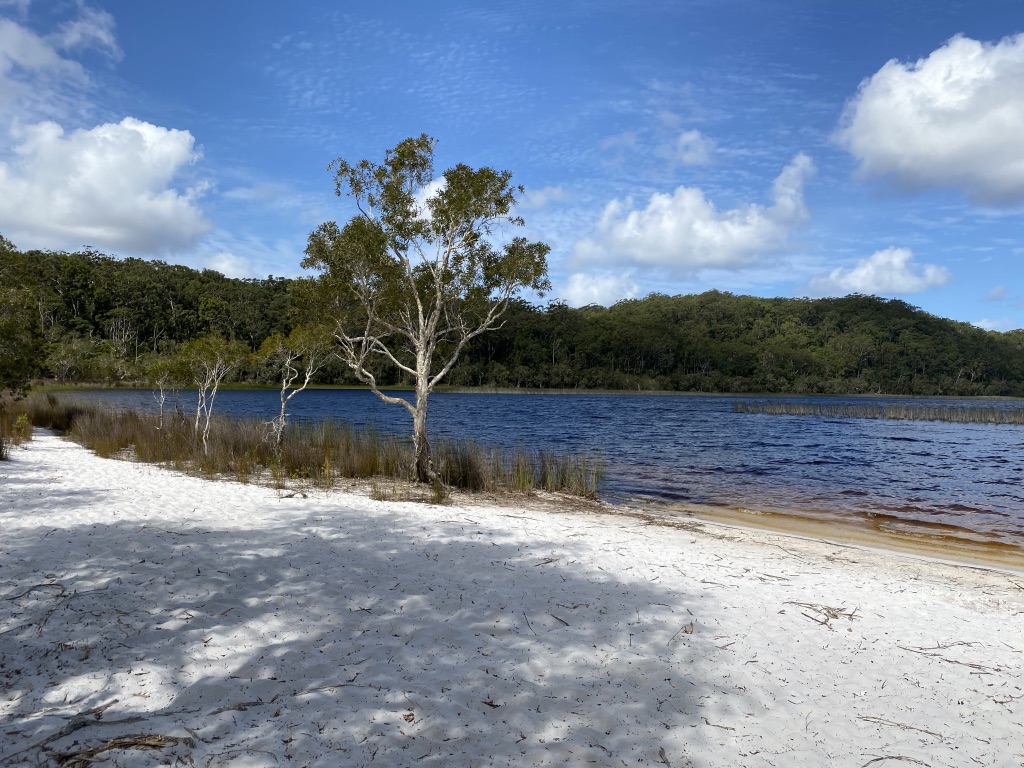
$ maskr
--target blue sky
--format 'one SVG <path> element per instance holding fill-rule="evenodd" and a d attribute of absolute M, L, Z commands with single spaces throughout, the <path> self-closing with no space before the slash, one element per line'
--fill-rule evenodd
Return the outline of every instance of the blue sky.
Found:
<path fill-rule="evenodd" d="M 714 289 L 765 296 L 824 296 L 856 292 L 898 297 L 935 314 L 1001 330 L 1024 327 L 1024 3 L 1013 1 L 816 3 L 811 0 L 602 0 L 547 2 L 193 2 L 160 4 L 127 0 L 0 0 L 0 231 L 22 249 L 77 249 L 87 245 L 113 255 L 157 258 L 243 277 L 298 274 L 308 232 L 325 220 L 345 221 L 353 210 L 335 196 L 327 164 L 335 158 L 379 160 L 400 139 L 425 132 L 437 138 L 437 170 L 459 162 L 511 170 L 526 190 L 520 208 L 530 237 L 550 243 L 551 297 L 577 304 Z"/>

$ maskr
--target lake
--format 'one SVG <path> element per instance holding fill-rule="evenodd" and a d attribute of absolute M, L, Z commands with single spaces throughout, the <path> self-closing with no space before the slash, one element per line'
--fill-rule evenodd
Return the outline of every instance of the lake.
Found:
<path fill-rule="evenodd" d="M 922 530 L 958 530 L 976 540 L 1024 545 L 1024 427 L 737 413 L 734 408 L 739 396 L 608 394 L 461 394 L 439 392 L 430 397 L 430 437 L 472 438 L 485 445 L 600 453 L 608 466 L 600 497 L 615 504 L 653 504 L 670 512 L 673 504 L 695 504 L 786 511 L 817 518 L 889 519 L 921 526 Z M 411 434 L 411 419 L 403 408 L 382 403 L 368 391 L 319 389 L 298 393 L 289 408 L 290 419 L 316 420 L 334 418 L 392 433 Z M 214 412 L 249 417 L 271 418 L 280 407 L 276 390 L 228 390 L 218 393 Z M 151 391 L 114 389 L 75 395 L 124 407 L 156 409 Z M 815 402 L 864 403 L 856 398 L 815 398 Z M 194 393 L 183 392 L 183 409 L 194 409 Z M 958 401 L 920 399 L 912 402 L 954 406 Z M 908 402 L 904 399 L 871 398 L 870 403 Z"/>

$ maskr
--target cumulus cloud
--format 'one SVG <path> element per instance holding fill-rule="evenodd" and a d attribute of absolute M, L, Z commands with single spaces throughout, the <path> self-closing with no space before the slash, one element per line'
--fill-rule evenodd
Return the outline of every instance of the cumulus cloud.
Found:
<path fill-rule="evenodd" d="M 944 267 L 932 264 L 917 265 L 913 263 L 913 254 L 910 249 L 892 247 L 876 252 L 866 259 L 862 259 L 851 269 L 835 268 L 827 275 L 815 277 L 810 280 L 810 290 L 817 295 L 828 295 L 857 293 L 883 295 L 906 294 L 919 292 L 946 284 L 951 279 L 951 273 Z"/>
<path fill-rule="evenodd" d="M 10 162 L 0 162 L 0 229 L 28 248 L 77 248 L 85 244 L 138 254 L 152 254 L 192 247 L 210 228 L 196 202 L 203 190 L 201 185 L 180 191 L 170 186 L 183 169 L 198 158 L 192 135 L 186 131 L 166 129 L 129 117 L 117 122 L 67 133 L 55 122 L 43 122 L 18 130 Z"/>
<path fill-rule="evenodd" d="M 253 278 L 259 276 L 251 259 L 226 251 L 222 251 L 205 260 L 205 266 L 228 277 L 239 278 Z"/>
<path fill-rule="evenodd" d="M 577 273 L 570 276 L 564 287 L 558 292 L 560 297 L 571 306 L 578 307 L 593 304 L 608 306 L 623 298 L 635 298 L 640 288 L 632 279 L 629 273 L 619 275 L 603 274 L 596 275 Z"/>
<path fill-rule="evenodd" d="M 907 64 L 892 60 L 861 84 L 855 97 L 848 103 L 834 139 L 860 161 L 858 173 L 862 178 L 888 178 L 895 186 L 912 192 L 937 187 L 960 189 L 972 202 L 996 205 L 1024 201 L 1024 129 L 1024 34 L 1018 34 L 991 45 L 958 35 L 923 59 Z"/>
<path fill-rule="evenodd" d="M 791 231 L 805 221 L 808 215 L 803 196 L 804 183 L 815 171 L 810 157 L 800 153 L 787 165 L 773 183 L 770 206 L 750 203 L 720 213 L 699 188 L 679 186 L 672 194 L 655 193 L 643 209 L 635 209 L 632 200 L 614 200 L 607 204 L 597 224 L 594 236 L 579 241 L 574 248 L 573 261 L 578 264 L 599 264 L 616 263 L 644 268 L 657 268 L 679 276 L 710 268 L 733 269 L 751 266 L 763 255 L 784 248 Z"/>

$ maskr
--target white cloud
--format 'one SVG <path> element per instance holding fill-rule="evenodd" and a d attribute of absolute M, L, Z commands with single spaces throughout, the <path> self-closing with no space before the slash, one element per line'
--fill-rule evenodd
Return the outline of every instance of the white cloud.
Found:
<path fill-rule="evenodd" d="M 564 201 L 570 198 L 569 192 L 564 188 L 560 186 L 546 186 L 540 189 L 527 189 L 519 203 L 520 207 L 528 209 L 535 209 L 544 208 L 554 203 Z"/>
<path fill-rule="evenodd" d="M 205 260 L 205 267 L 219 272 L 228 277 L 241 278 L 247 278 L 262 277 L 257 272 L 251 259 L 239 256 L 227 251 L 222 251 Z"/>
<path fill-rule="evenodd" d="M 804 181 L 815 172 L 811 159 L 801 152 L 787 165 L 773 183 L 770 206 L 749 203 L 720 213 L 699 188 L 679 187 L 671 194 L 655 193 L 642 210 L 635 209 L 631 200 L 614 200 L 607 204 L 598 222 L 595 235 L 577 242 L 572 258 L 575 264 L 603 264 L 612 263 L 665 270 L 678 276 L 710 268 L 733 269 L 751 266 L 763 255 L 784 248 L 790 232 L 809 217 L 803 198 Z"/>
<path fill-rule="evenodd" d="M 1016 329 L 1021 327 L 1019 323 L 1016 323 L 1007 316 L 999 318 L 984 318 L 970 323 L 977 327 L 987 330 L 991 330 L 1003 332 Z"/>
<path fill-rule="evenodd" d="M 620 275 L 603 274 L 597 275 L 578 273 L 571 275 L 566 285 L 555 293 L 571 306 L 578 307 L 593 304 L 608 306 L 624 298 L 634 298 L 640 289 L 628 272 Z"/>
<path fill-rule="evenodd" d="M 887 295 L 915 293 L 946 284 L 951 279 L 951 273 L 944 267 L 932 264 L 917 265 L 913 263 L 913 254 L 910 249 L 893 247 L 876 252 L 866 259 L 859 260 L 856 266 L 850 269 L 835 268 L 827 275 L 815 277 L 810 280 L 810 290 L 817 295 L 829 295 L 855 293 Z"/>
<path fill-rule="evenodd" d="M 443 175 L 432 180 L 422 187 L 417 190 L 414 194 L 414 203 L 419 211 L 421 218 L 429 218 L 428 201 L 441 191 L 446 188 L 447 181 Z"/>
<path fill-rule="evenodd" d="M 138 254 L 152 254 L 192 247 L 210 228 L 196 203 L 204 188 L 200 185 L 180 192 L 170 185 L 183 169 L 198 158 L 192 135 L 186 131 L 166 129 L 129 117 L 118 123 L 109 123 L 67 134 L 54 122 L 42 122 L 17 131 L 11 162 L 0 162 L 0 229 L 26 248 L 76 248 L 86 245 Z"/>
<path fill-rule="evenodd" d="M 0 19 L 0 104 L 7 105 L 31 90 L 31 85 L 25 79 L 54 77 L 80 83 L 88 81 L 84 71 L 77 63 L 64 58 L 52 44 L 30 30 L 9 19 Z"/>
<path fill-rule="evenodd" d="M 860 161 L 859 176 L 888 178 L 898 187 L 913 191 L 937 187 L 959 188 L 971 201 L 986 204 L 1011 204 L 1024 200 L 1024 49 L 1024 33 L 989 44 L 958 35 L 923 59 L 908 65 L 891 59 L 874 75 L 861 83 L 858 93 L 847 106 L 834 139 Z"/>
<path fill-rule="evenodd" d="M 112 60 L 118 60 L 122 55 L 115 38 L 113 18 L 106 12 L 92 9 L 80 3 L 76 7 L 77 15 L 61 24 L 52 34 L 42 36 L 9 18 L 0 18 L 0 104 L 8 108 L 8 116 L 32 122 L 44 117 L 59 115 L 66 102 L 81 97 L 81 90 L 91 82 L 83 67 L 63 54 L 87 48 L 98 50 Z M 21 9 L 27 11 L 27 2 Z"/>
<path fill-rule="evenodd" d="M 63 50 L 71 50 L 77 48 L 95 47 L 107 53 L 111 58 L 118 60 L 122 57 L 122 53 L 116 41 L 114 31 L 114 18 L 107 12 L 82 6 L 79 8 L 81 15 L 76 18 L 62 24 L 51 39 L 57 47 Z"/>
<path fill-rule="evenodd" d="M 682 131 L 674 141 L 659 146 L 654 152 L 657 156 L 669 162 L 672 166 L 679 165 L 689 166 L 711 164 L 717 147 L 715 141 L 695 130 Z"/>

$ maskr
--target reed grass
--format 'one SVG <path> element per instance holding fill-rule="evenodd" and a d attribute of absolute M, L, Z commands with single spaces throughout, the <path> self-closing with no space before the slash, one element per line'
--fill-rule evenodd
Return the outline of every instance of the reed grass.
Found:
<path fill-rule="evenodd" d="M 1000 407 L 988 405 L 927 405 L 916 403 L 897 403 L 893 404 L 805 402 L 759 400 L 737 402 L 734 407 L 735 412 L 780 415 L 813 416 L 835 418 L 857 418 L 995 424 L 1024 425 L 1024 407 Z"/>
<path fill-rule="evenodd" d="M 372 479 L 371 494 L 386 498 L 399 498 L 398 487 L 409 488 L 413 481 L 412 441 L 335 421 L 293 422 L 286 426 L 278 445 L 270 436 L 263 421 L 214 416 L 205 450 L 188 418 L 179 414 L 155 414 L 106 409 L 87 403 L 65 404 L 51 394 L 19 402 L 18 408 L 33 425 L 58 430 L 103 457 L 116 457 L 157 464 L 211 478 L 224 477 L 244 483 L 266 483 L 278 489 L 293 483 L 327 489 L 342 479 Z M 594 499 L 604 475 L 604 463 L 595 457 L 483 447 L 472 441 L 439 440 L 433 450 L 439 481 L 428 489 L 427 500 L 440 503 L 447 499 L 452 488 L 473 492 L 529 494 L 537 489 Z"/>

